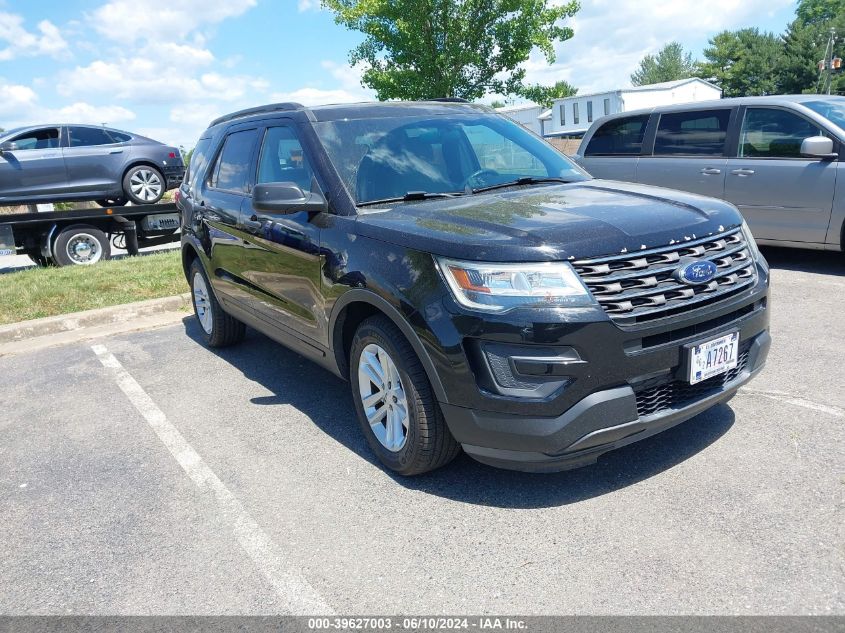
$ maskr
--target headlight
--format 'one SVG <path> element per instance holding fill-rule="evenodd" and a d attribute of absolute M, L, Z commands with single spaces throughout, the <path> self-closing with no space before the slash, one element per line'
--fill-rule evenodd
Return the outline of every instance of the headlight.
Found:
<path fill-rule="evenodd" d="M 755 261 L 759 261 L 761 258 L 761 254 L 754 238 L 746 222 L 743 220 L 741 229 L 746 241 L 750 253 Z"/>
<path fill-rule="evenodd" d="M 572 267 L 566 262 L 540 263 L 485 263 L 461 261 L 436 257 L 437 264 L 458 303 L 467 308 L 492 312 L 503 312 L 516 308 L 578 307 L 592 304 L 591 296 Z"/>

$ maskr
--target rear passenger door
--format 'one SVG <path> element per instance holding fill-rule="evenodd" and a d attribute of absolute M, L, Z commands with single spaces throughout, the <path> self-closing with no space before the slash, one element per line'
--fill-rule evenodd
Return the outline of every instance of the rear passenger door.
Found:
<path fill-rule="evenodd" d="M 652 154 L 640 158 L 637 169 L 637 182 L 682 190 L 703 195 L 720 198 L 724 195 L 725 170 L 727 163 L 727 140 L 734 110 L 730 108 L 714 108 L 708 109 L 661 113 L 657 121 Z"/>
<path fill-rule="evenodd" d="M 837 161 L 803 157 L 800 153 L 801 142 L 809 136 L 826 135 L 819 126 L 795 112 L 784 108 L 766 107 L 748 107 L 744 111 L 736 158 L 728 159 L 725 192 L 725 199 L 739 207 L 756 239 L 824 243 L 830 221 L 836 182 Z"/>
<path fill-rule="evenodd" d="M 205 224 L 210 244 L 210 266 L 207 272 L 217 297 L 224 305 L 234 303 L 236 307 L 247 309 L 251 297 L 242 284 L 242 255 L 244 250 L 241 208 L 249 194 L 250 175 L 254 170 L 255 149 L 259 138 L 259 127 L 254 123 L 233 127 L 225 136 L 204 179 L 197 192 L 197 197 L 193 200 L 194 210 Z"/>
<path fill-rule="evenodd" d="M 582 152 L 583 156 L 579 162 L 593 177 L 632 182 L 636 182 L 638 162 L 642 150 L 645 133 L 650 115 L 638 115 L 613 119 L 603 124 L 593 133 Z"/>
<path fill-rule="evenodd" d="M 125 162 L 126 144 L 116 142 L 106 129 L 84 126 L 68 126 L 66 143 L 62 150 L 71 191 L 85 191 L 112 192 L 120 190 L 122 186 L 122 168 Z"/>
<path fill-rule="evenodd" d="M 287 336 L 316 340 L 325 340 L 325 318 L 321 316 L 320 275 L 321 267 L 319 214 L 303 211 L 292 213 L 260 211 L 253 208 L 251 195 L 244 200 L 244 240 L 242 276 L 251 295 L 251 302 L 254 313 Z M 254 182 L 260 184 L 281 182 L 294 183 L 305 192 L 310 191 L 315 174 L 310 156 L 300 140 L 297 130 L 289 119 L 282 119 L 262 129 Z"/>

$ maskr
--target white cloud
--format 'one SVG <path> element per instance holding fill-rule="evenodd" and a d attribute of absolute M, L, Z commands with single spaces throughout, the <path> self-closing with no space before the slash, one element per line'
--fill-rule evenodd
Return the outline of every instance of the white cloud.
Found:
<path fill-rule="evenodd" d="M 738 28 L 760 24 L 763 17 L 770 16 L 793 4 L 793 0 L 712 0 L 703 12 L 700 0 L 650 0 L 646 3 L 641 0 L 594 0 L 583 5 L 571 23 L 575 33 L 575 37 L 557 46 L 557 62 L 549 67 L 542 55 L 535 54 L 526 64 L 528 82 L 537 82 L 549 85 L 564 78 L 574 84 L 582 94 L 630 86 L 629 77 L 645 54 L 654 53 L 671 40 L 681 41 L 689 50 L 692 42 L 703 42 L 721 30 Z M 693 50 L 696 56 L 701 50 Z"/>
<path fill-rule="evenodd" d="M 105 37 L 121 42 L 135 42 L 139 40 L 147 40 L 168 41 L 181 39 L 185 34 L 239 15 L 256 5 L 256 0 L 169 0 L 151 5 L 147 5 L 137 0 L 112 0 L 102 5 L 87 16 L 91 25 Z"/>
<path fill-rule="evenodd" d="M 55 56 L 67 50 L 68 46 L 57 27 L 47 19 L 38 23 L 37 28 L 41 35 L 28 31 L 23 25 L 23 18 L 19 15 L 0 11 L 0 43 L 5 43 L 5 47 L 0 48 L 0 61 L 5 61 L 24 56 L 50 55 Z"/>
<path fill-rule="evenodd" d="M 12 84 L 0 79 L 0 114 L 3 118 L 3 125 L 7 128 L 48 122 L 65 123 L 105 123 L 112 125 L 134 120 L 136 116 L 134 112 L 122 106 L 108 105 L 94 105 L 80 100 L 62 107 L 55 108 L 45 107 L 39 102 L 38 95 L 30 87 L 18 84 Z"/>
<path fill-rule="evenodd" d="M 298 0 L 298 11 L 302 12 L 310 10 L 318 10 L 321 8 L 321 4 L 320 0 Z"/>
<path fill-rule="evenodd" d="M 358 95 L 342 89 L 324 89 L 305 87 L 289 92 L 279 92 L 271 94 L 271 101 L 276 102 L 284 102 L 291 101 L 300 103 L 307 106 L 321 105 L 343 103 L 352 103 L 364 100 Z"/>

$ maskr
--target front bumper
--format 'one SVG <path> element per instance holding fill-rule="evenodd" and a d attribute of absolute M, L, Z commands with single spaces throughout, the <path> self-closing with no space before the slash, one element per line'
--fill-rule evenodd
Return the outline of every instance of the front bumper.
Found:
<path fill-rule="evenodd" d="M 763 331 L 749 341 L 747 361 L 736 375 L 697 399 L 676 408 L 669 407 L 651 415 L 639 416 L 637 395 L 630 385 L 598 391 L 582 399 L 562 415 L 554 418 L 528 418 L 521 416 L 497 414 L 447 405 L 441 405 L 451 430 L 468 454 L 480 462 L 498 467 L 533 472 L 551 472 L 576 468 L 594 463 L 602 454 L 648 437 L 679 424 L 716 405 L 728 401 L 740 387 L 761 371 L 765 363 L 771 343 L 769 331 Z M 538 444 L 548 448 L 541 451 L 533 450 Z"/>

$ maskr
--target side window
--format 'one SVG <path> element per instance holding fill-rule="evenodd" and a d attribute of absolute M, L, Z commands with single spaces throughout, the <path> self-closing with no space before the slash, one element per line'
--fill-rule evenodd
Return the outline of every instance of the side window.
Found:
<path fill-rule="evenodd" d="M 592 122 L 593 120 L 593 103 L 592 101 L 588 101 L 586 106 L 587 110 L 587 122 Z"/>
<path fill-rule="evenodd" d="M 573 123 L 575 124 L 579 124 L 579 104 L 577 103 L 573 103 Z"/>
<path fill-rule="evenodd" d="M 19 150 L 43 149 L 59 148 L 59 128 L 47 128 L 45 129 L 35 130 L 24 133 L 10 140 L 17 144 Z"/>
<path fill-rule="evenodd" d="M 566 123 L 565 108 L 565 104 L 560 104 L 559 108 L 560 124 L 563 127 Z"/>
<path fill-rule="evenodd" d="M 660 116 L 654 150 L 654 155 L 687 155 L 716 156 L 723 155 L 731 111 L 726 109 L 667 113 Z"/>
<path fill-rule="evenodd" d="M 111 138 L 113 143 L 122 143 L 130 141 L 132 137 L 128 134 L 111 130 L 108 130 L 107 133 Z"/>
<path fill-rule="evenodd" d="M 115 142 L 106 130 L 102 129 L 87 127 L 69 127 L 69 143 L 70 147 L 84 147 L 111 144 Z"/>
<path fill-rule="evenodd" d="M 604 116 L 605 115 L 606 116 L 610 114 L 610 99 L 606 97 L 603 101 Z"/>
<path fill-rule="evenodd" d="M 766 108 L 748 108 L 745 114 L 740 138 L 739 157 L 794 158 L 801 157 L 800 150 L 802 141 L 807 137 L 821 135 L 823 130 L 794 113 L 783 110 Z"/>
<path fill-rule="evenodd" d="M 228 135 L 211 174 L 209 185 L 213 188 L 244 194 L 247 190 L 249 169 L 252 158 L 253 149 L 258 136 L 258 130 L 252 129 L 232 133 Z"/>
<path fill-rule="evenodd" d="M 616 119 L 605 123 L 596 130 L 585 149 L 585 155 L 636 155 L 641 153 L 644 135 L 649 115 L 638 116 Z"/>
<path fill-rule="evenodd" d="M 281 126 L 268 128 L 265 134 L 258 165 L 256 184 L 276 182 L 294 182 L 304 191 L 310 190 L 313 173 L 310 163 L 299 141 L 291 127 Z"/>
<path fill-rule="evenodd" d="M 189 190 L 193 193 L 198 179 L 204 171 L 208 163 L 208 156 L 209 146 L 212 139 L 208 137 L 199 139 L 191 155 L 190 161 L 185 173 L 184 180 Z"/>

